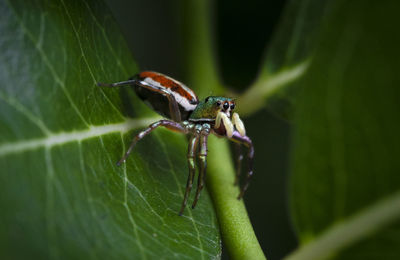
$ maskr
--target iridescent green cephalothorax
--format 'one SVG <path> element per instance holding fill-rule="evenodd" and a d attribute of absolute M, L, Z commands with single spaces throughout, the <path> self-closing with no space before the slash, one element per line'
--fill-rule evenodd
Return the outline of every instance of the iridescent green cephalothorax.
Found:
<path fill-rule="evenodd" d="M 204 119 L 215 119 L 217 116 L 218 112 L 222 110 L 223 111 L 229 114 L 231 110 L 233 110 L 235 106 L 234 100 L 231 98 L 222 97 L 214 96 L 209 96 L 204 100 L 200 102 L 192 113 L 189 118 L 189 122 L 192 118 L 193 120 Z"/>

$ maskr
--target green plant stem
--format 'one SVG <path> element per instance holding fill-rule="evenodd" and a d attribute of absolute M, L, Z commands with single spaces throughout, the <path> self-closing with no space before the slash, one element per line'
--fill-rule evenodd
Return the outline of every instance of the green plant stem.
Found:
<path fill-rule="evenodd" d="M 214 136 L 210 136 L 209 141 L 208 171 L 207 186 L 212 198 L 218 219 L 224 244 L 228 250 L 229 254 L 232 259 L 266 259 L 255 235 L 246 210 L 243 200 L 238 200 L 239 188 L 233 185 L 234 181 L 234 169 L 232 164 L 231 155 L 227 141 L 218 138 Z"/>
<path fill-rule="evenodd" d="M 204 98 L 205 96 L 222 94 L 224 91 L 223 87 L 220 81 L 214 50 L 213 37 L 211 32 L 212 24 L 211 2 L 208 0 L 182 0 L 184 24 L 185 47 L 186 71 L 190 85 L 196 87 L 196 92 L 199 96 Z"/>
<path fill-rule="evenodd" d="M 232 259 L 266 259 L 256 237 L 248 216 L 243 200 L 236 200 L 239 193 L 238 187 L 233 185 L 235 173 L 230 154 L 229 147 L 226 140 L 217 140 L 215 136 L 209 136 L 209 150 L 207 174 L 207 188 L 211 195 L 217 215 L 224 244 Z M 196 91 L 200 97 L 222 93 L 223 89 L 219 79 L 213 52 L 211 29 L 211 2 L 204 0 L 184 0 L 182 3 L 185 9 L 185 21 L 186 57 L 188 57 L 187 65 L 190 85 L 195 87 Z"/>

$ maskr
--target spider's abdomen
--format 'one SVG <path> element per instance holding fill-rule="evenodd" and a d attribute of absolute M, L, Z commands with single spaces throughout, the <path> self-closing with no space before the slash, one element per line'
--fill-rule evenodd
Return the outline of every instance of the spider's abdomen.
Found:
<path fill-rule="evenodd" d="M 138 96 L 150 107 L 155 111 L 164 117 L 171 118 L 169 106 L 169 101 L 167 97 L 161 93 L 156 92 L 142 86 L 150 86 L 161 91 L 162 92 L 167 91 L 172 94 L 178 104 L 181 115 L 181 119 L 184 120 L 188 119 L 191 113 L 196 107 L 199 102 L 195 92 L 180 82 L 160 73 L 149 71 L 143 71 L 132 78 L 137 80 L 134 89 Z"/>

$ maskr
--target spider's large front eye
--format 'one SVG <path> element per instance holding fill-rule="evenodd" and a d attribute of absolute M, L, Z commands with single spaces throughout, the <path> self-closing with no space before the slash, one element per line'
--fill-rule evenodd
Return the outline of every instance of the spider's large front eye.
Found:
<path fill-rule="evenodd" d="M 235 107 L 235 104 L 233 102 L 230 106 L 230 107 L 232 111 Z"/>
<path fill-rule="evenodd" d="M 225 102 L 223 106 L 224 110 L 227 110 L 229 107 L 229 103 L 227 102 Z"/>
<path fill-rule="evenodd" d="M 218 107 L 222 104 L 221 103 L 220 101 L 217 101 L 216 104 Z"/>

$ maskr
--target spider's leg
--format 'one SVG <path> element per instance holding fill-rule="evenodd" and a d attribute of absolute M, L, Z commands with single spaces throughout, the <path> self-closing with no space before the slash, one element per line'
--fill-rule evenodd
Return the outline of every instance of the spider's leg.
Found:
<path fill-rule="evenodd" d="M 201 135 L 200 144 L 200 152 L 198 156 L 200 162 L 200 166 L 198 180 L 196 193 L 194 201 L 192 205 L 192 209 L 194 209 L 200 196 L 200 193 L 204 186 L 206 172 L 207 164 L 206 160 L 207 158 L 207 144 L 208 134 L 204 135 Z"/>
<path fill-rule="evenodd" d="M 187 156 L 189 168 L 189 172 L 184 199 L 179 213 L 180 217 L 182 215 L 188 199 L 188 197 L 192 188 L 195 172 L 195 155 L 197 148 L 197 147 L 199 140 L 199 136 L 197 135 L 193 135 L 190 139 L 189 141 L 188 152 Z"/>
<path fill-rule="evenodd" d="M 169 101 L 169 108 L 171 117 L 173 121 L 177 122 L 181 122 L 182 120 L 181 115 L 178 104 L 176 101 L 175 97 L 170 93 L 168 91 L 167 97 Z"/>
<path fill-rule="evenodd" d="M 150 126 L 139 133 L 134 137 L 127 151 L 124 155 L 121 160 L 117 162 L 118 166 L 125 162 L 127 158 L 138 141 L 139 141 L 154 130 L 155 129 L 160 126 L 163 126 L 169 129 L 179 132 L 186 133 L 186 131 L 184 127 L 183 127 L 178 123 L 173 121 L 167 120 L 160 120 L 150 125 Z"/>
<path fill-rule="evenodd" d="M 172 120 L 176 122 L 182 122 L 181 115 L 178 104 L 174 96 L 170 91 L 160 87 L 148 84 L 147 83 L 138 81 L 134 83 L 139 87 L 142 87 L 160 94 L 166 97 L 167 97 L 169 105 L 170 115 Z"/>
<path fill-rule="evenodd" d="M 244 145 L 248 148 L 247 158 L 248 162 L 248 167 L 247 176 L 244 184 L 241 189 L 238 199 L 241 199 L 243 196 L 248 187 L 249 183 L 250 180 L 253 175 L 253 167 L 254 149 L 253 144 L 251 140 L 248 136 L 241 136 L 241 135 L 238 131 L 234 131 L 233 136 L 230 138 L 231 140 Z"/>
<path fill-rule="evenodd" d="M 100 87 L 116 87 L 127 86 L 131 86 L 135 84 L 136 84 L 137 80 L 133 79 L 131 79 L 129 80 L 120 82 L 112 83 L 104 83 L 98 82 L 96 85 Z"/>
<path fill-rule="evenodd" d="M 237 157 L 236 170 L 236 174 L 235 178 L 234 185 L 237 185 L 239 183 L 239 179 L 241 171 L 241 168 L 243 157 L 241 146 L 241 144 L 239 143 L 235 143 L 235 148 L 236 152 L 235 153 Z"/>
<path fill-rule="evenodd" d="M 97 83 L 97 86 L 104 87 L 112 87 L 131 86 L 142 87 L 160 94 L 168 98 L 169 103 L 169 107 L 171 118 L 172 120 L 176 122 L 181 122 L 182 121 L 180 112 L 178 104 L 176 101 L 175 97 L 173 96 L 171 92 L 163 88 L 144 83 L 136 79 L 132 79 L 130 80 L 109 84 L 107 83 Z"/>

